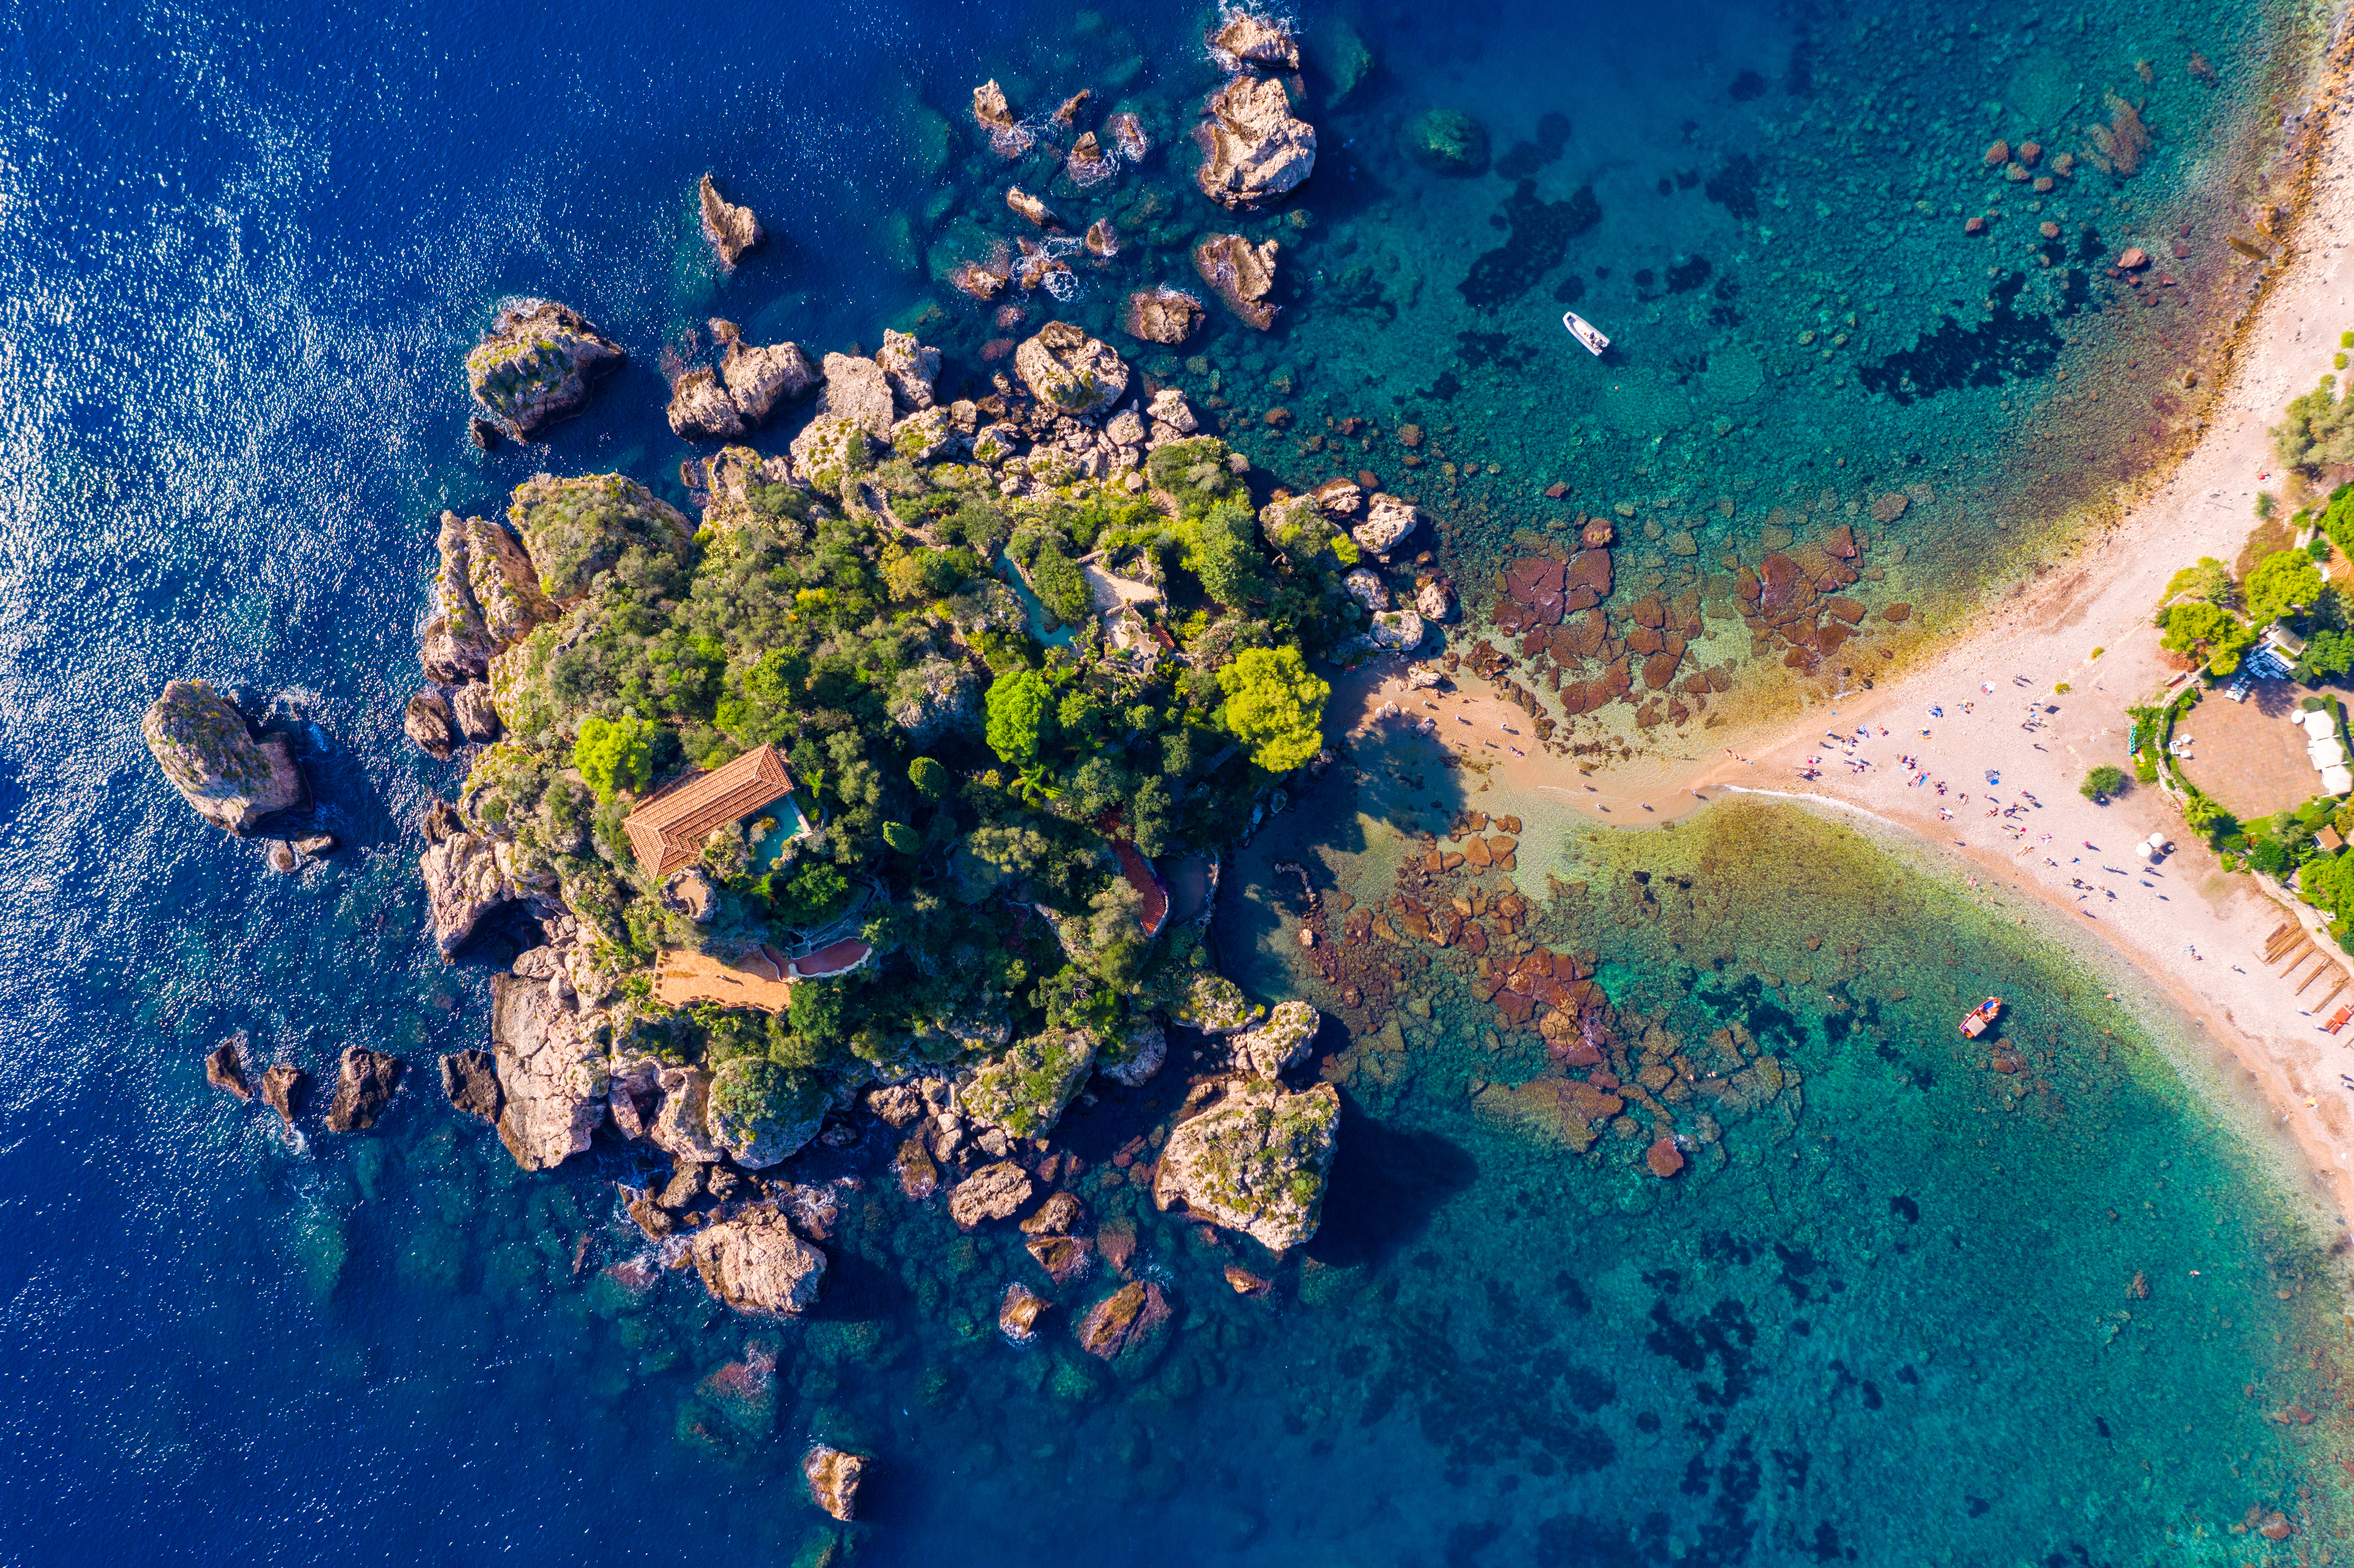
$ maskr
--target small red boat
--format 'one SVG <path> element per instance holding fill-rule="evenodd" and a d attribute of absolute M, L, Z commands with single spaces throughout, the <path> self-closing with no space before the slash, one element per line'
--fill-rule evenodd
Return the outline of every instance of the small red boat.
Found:
<path fill-rule="evenodd" d="M 2334 1034 L 2346 1026 L 2349 1020 L 2354 1018 L 2354 1004 L 2349 1004 L 2339 1008 L 2329 1019 L 2324 1027 L 2327 1032 Z"/>
<path fill-rule="evenodd" d="M 1978 1039 L 1999 1016 L 2005 1004 L 1999 997 L 1990 996 L 1967 1014 L 1959 1025 L 1960 1032 L 1966 1038 Z"/>

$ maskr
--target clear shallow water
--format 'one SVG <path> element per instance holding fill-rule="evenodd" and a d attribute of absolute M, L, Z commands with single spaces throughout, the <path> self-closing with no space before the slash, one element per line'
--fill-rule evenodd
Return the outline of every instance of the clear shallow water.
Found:
<path fill-rule="evenodd" d="M 1233 1298 L 1217 1253 L 1144 1213 L 1141 1257 L 1170 1278 L 1182 1329 L 1148 1387 L 1079 1386 L 1066 1355 L 1013 1353 L 970 1326 L 1017 1264 L 1010 1245 L 873 1202 L 844 1222 L 822 1323 L 748 1330 L 675 1277 L 641 1301 L 599 1271 L 631 1254 L 604 1168 L 527 1179 L 431 1087 L 430 1055 L 482 1038 L 482 975 L 431 961 L 407 821 L 452 775 L 398 741 L 435 513 L 489 506 L 522 474 L 619 466 L 672 487 L 679 449 L 659 424 L 658 348 L 714 312 L 819 347 L 920 319 L 940 177 L 973 205 L 1002 174 L 928 127 L 991 72 L 1041 103 L 1135 56 L 1140 97 L 1200 90 L 1189 21 L 1129 36 L 1046 9 L 840 10 L 789 29 L 743 12 L 382 10 L 365 22 L 217 8 L 71 9 L 19 19 L 0 174 L 6 535 L 0 1131 L 5 1554 L 29 1562 L 732 1556 L 783 1563 L 811 1541 L 791 1467 L 812 1431 L 870 1441 L 883 1459 L 862 1556 L 980 1563 L 1118 1552 L 1129 1560 L 1782 1561 L 1837 1552 L 2130 1560 L 2311 1478 L 2316 1429 L 2264 1421 L 2305 1393 L 2322 1277 L 2239 1147 L 2150 1063 L 2055 1067 L 2061 1103 L 2000 1113 L 2003 1181 L 1951 1129 L 1997 1116 L 1988 1090 L 1938 1058 L 1952 1011 L 1916 974 L 1949 961 L 1955 921 L 1909 881 L 1850 991 L 1889 1035 L 1825 1040 L 1810 1005 L 1788 1004 L 1808 1109 L 1787 1138 L 1678 1190 L 1588 1168 L 1470 1114 L 1462 1080 L 1499 1065 L 1458 1039 L 1356 1081 L 1329 1228 L 1268 1307 Z M 1642 171 L 1692 162 L 1662 129 L 1691 117 L 1726 146 L 1732 71 L 1783 78 L 1804 17 L 1692 11 L 1724 87 L 1650 58 L 1597 16 L 1357 19 L 1384 68 L 1335 140 L 1476 88 L 1500 158 L 1557 97 L 1522 67 L 1582 38 L 1594 71 L 1549 182 L 1588 168 L 1613 251 L 1704 249 L 1712 208 L 1637 233 Z M 353 847 L 334 869 L 289 884 L 175 803 L 137 741 L 139 707 L 180 673 L 239 683 L 301 715 L 326 820 Z M 554 292 L 632 348 L 633 370 L 549 446 L 482 460 L 464 447 L 456 359 L 505 291 Z M 403 1054 L 419 1075 L 379 1136 L 295 1147 L 202 1084 L 201 1052 L 234 1029 L 320 1072 L 352 1041 Z M 1379 198 L 1332 161 L 1302 195 L 1328 235 L 1410 252 L 1447 228 L 1396 202 L 1484 216 L 1506 192 L 1387 167 L 1365 152 Z M 1319 316 L 1313 294 L 1290 300 L 1302 390 L 1354 408 L 1351 354 L 1384 377 L 1365 397 L 1430 385 L 1411 344 L 1451 341 L 1457 306 L 1398 313 L 1399 364 L 1370 361 L 1365 314 Z M 1735 896 L 1703 945 L 1744 953 L 1851 916 L 1855 879 L 1786 886 L 1766 854 L 1755 928 Z M 1621 1001 L 1725 1012 L 1658 936 L 1603 923 L 1587 932 Z M 770 222 L 776 248 L 722 285 L 692 232 L 687 191 L 705 167 Z M 2148 192 L 2194 188 L 2201 112 L 2169 77 Z M 2250 91 L 2276 14 L 2247 11 L 2209 49 L 2231 94 Z M 775 1406 L 696 1393 L 761 1341 L 779 1353 Z M 1484 431 L 1532 466 L 1568 451 L 1550 404 Z M 1596 485 L 1656 431 L 1595 435 L 1546 473 Z M 1108 1102 L 1072 1124 L 1076 1146 L 1100 1160 L 1147 1123 L 1144 1104 Z M 1970 393 L 1864 413 L 1929 442 Z M 2236 1295 L 2123 1297 L 2133 1269 L 2162 1283 L 2195 1266 Z M 1227 946 L 1247 963 L 1265 877 L 1239 878 Z M 953 313 L 928 323 L 975 375 L 985 321 Z M 2108 67 L 2143 47 L 2089 11 L 2083 57 Z M 1310 480 L 1296 424 L 1254 447 L 1285 476 Z M 1182 278 L 1192 220 L 1133 274 Z M 1210 368 L 1277 356 L 1222 326 Z M 2031 960 L 1988 932 L 1978 972 L 2011 975 Z M 1500 548 L 1514 514 L 1469 520 L 1462 547 Z M 2176 19 L 2145 10 L 2133 26 L 2161 61 Z M 1882 1044 L 1937 1080 L 1906 1091 Z M 1785 433 L 1805 427 L 1776 397 L 1756 416 Z M 1925 323 L 1950 275 L 1904 300 Z"/>

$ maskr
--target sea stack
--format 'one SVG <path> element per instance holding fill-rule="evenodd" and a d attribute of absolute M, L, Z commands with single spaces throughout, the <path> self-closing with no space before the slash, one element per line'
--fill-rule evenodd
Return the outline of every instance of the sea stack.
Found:
<path fill-rule="evenodd" d="M 745 253 L 765 239 L 765 232 L 749 207 L 731 204 L 718 194 L 712 174 L 706 173 L 699 181 L 698 195 L 702 229 L 724 270 L 733 271 Z"/>

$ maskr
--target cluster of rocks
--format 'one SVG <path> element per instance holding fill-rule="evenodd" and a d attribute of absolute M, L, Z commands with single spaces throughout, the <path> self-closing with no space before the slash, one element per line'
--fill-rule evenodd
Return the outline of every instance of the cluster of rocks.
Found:
<path fill-rule="evenodd" d="M 327 1129 L 340 1134 L 372 1128 L 388 1107 L 405 1069 L 398 1057 L 354 1044 L 341 1053 L 334 1089 L 324 1120 Z M 278 1113 L 290 1131 L 304 1110 L 309 1097 L 310 1075 L 297 1065 L 281 1061 L 265 1071 L 259 1089 L 263 1104 Z M 205 1057 L 207 1082 L 240 1100 L 250 1101 L 256 1093 L 244 1064 L 245 1037 L 241 1034 L 221 1042 Z"/>
<path fill-rule="evenodd" d="M 737 324 L 716 317 L 707 325 L 721 355 L 716 366 L 683 366 L 674 382 L 665 418 L 674 434 L 694 440 L 725 440 L 738 436 L 766 421 L 778 408 L 806 396 L 825 379 L 799 345 L 790 342 L 763 346 L 747 345 Z"/>
<path fill-rule="evenodd" d="M 963 458 L 994 471 L 1003 495 L 1036 495 L 1083 479 L 1123 482 L 1131 492 L 1143 490 L 1143 457 L 1155 447 L 1196 434 L 1202 427 L 1182 393 L 1172 387 L 1146 395 L 1119 354 L 1071 323 L 1051 320 L 1013 350 L 1013 374 L 999 371 L 991 390 L 981 397 L 938 403 L 934 388 L 939 354 L 905 334 L 886 333 L 884 349 L 871 360 L 831 353 L 824 357 L 817 414 L 791 443 L 789 464 L 744 453 L 767 482 L 790 482 L 835 492 L 880 450 L 919 461 Z M 723 470 L 716 463 L 697 463 L 682 471 L 696 494 L 713 493 Z M 887 499 L 870 493 L 866 503 L 887 515 Z"/>
<path fill-rule="evenodd" d="M 1257 211 L 1288 195 L 1313 172 L 1316 131 L 1295 112 L 1299 51 L 1288 21 L 1230 12 L 1205 41 L 1230 78 L 1207 98 L 1193 134 L 1203 154 L 1195 177 L 1203 194 L 1233 212 Z M 1112 178 L 1122 164 L 1140 161 L 1150 149 L 1140 122 L 1132 113 L 1112 113 L 1099 131 L 1079 129 L 1094 94 L 1082 90 L 1046 116 L 1021 119 L 994 79 L 973 90 L 972 120 L 1002 158 L 1023 159 L 1043 146 L 1054 158 L 1034 163 L 1030 178 L 1068 183 L 1069 193 L 1078 196 Z M 1074 263 L 1101 267 L 1124 249 L 1114 219 L 1098 217 L 1076 238 L 1044 196 L 1016 182 L 1005 191 L 1005 205 L 1038 233 L 1015 236 L 1011 246 L 974 230 L 984 254 L 970 254 L 945 274 L 949 284 L 981 302 L 994 301 L 1012 285 L 1068 300 L 1076 289 Z M 1192 252 L 1196 270 L 1241 321 L 1264 331 L 1273 323 L 1278 244 L 1225 232 L 1200 240 Z M 1122 328 L 1145 342 L 1182 344 L 1201 324 L 1202 304 L 1193 295 L 1165 284 L 1131 292 L 1122 313 Z"/>

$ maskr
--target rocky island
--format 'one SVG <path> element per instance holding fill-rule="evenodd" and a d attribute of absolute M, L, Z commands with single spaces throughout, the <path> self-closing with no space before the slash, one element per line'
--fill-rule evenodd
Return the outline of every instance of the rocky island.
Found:
<path fill-rule="evenodd" d="M 805 1313 L 822 1289 L 825 1194 L 792 1175 L 805 1146 L 875 1144 L 909 1198 L 940 1202 L 961 1228 L 1022 1224 L 1027 1248 L 1057 1284 L 1083 1277 L 1095 1255 L 1054 1133 L 1095 1077 L 1132 1086 L 1161 1071 L 1175 1031 L 1214 1069 L 1179 1110 L 1151 1198 L 1281 1253 L 1314 1234 L 1339 1128 L 1338 1097 L 1283 1081 L 1308 1062 L 1320 1017 L 1301 1001 L 1264 1012 L 1208 961 L 1205 907 L 1179 909 L 1169 873 L 1193 856 L 1209 863 L 1294 769 L 1320 767 L 1325 684 L 1310 666 L 1404 643 L 1396 613 L 1351 579 L 1414 525 L 1412 508 L 1376 495 L 1352 537 L 1346 511 L 1279 492 L 1255 503 L 1246 461 L 1203 429 L 1181 394 L 1147 385 L 1111 347 L 1066 322 L 1045 323 L 976 396 L 945 397 L 938 353 L 897 332 L 872 356 L 748 347 L 715 323 L 728 364 L 695 384 L 716 408 L 755 353 L 791 369 L 763 405 L 814 391 L 815 406 L 783 453 L 728 445 L 682 466 L 693 517 L 623 474 L 534 478 L 514 488 L 503 519 L 445 515 L 412 736 L 468 763 L 462 789 L 430 811 L 421 867 L 444 957 L 472 953 L 493 924 L 526 944 L 493 984 L 489 1048 L 441 1063 L 451 1101 L 493 1123 L 520 1165 L 544 1171 L 615 1138 L 671 1163 L 625 1202 L 649 1236 L 676 1240 L 715 1298 L 756 1317 Z M 1108 1360 L 1132 1359 L 1170 1313 L 1156 1287 L 1081 1326 L 1082 1343 Z M 731 426 L 673 408 L 683 433 Z"/>

